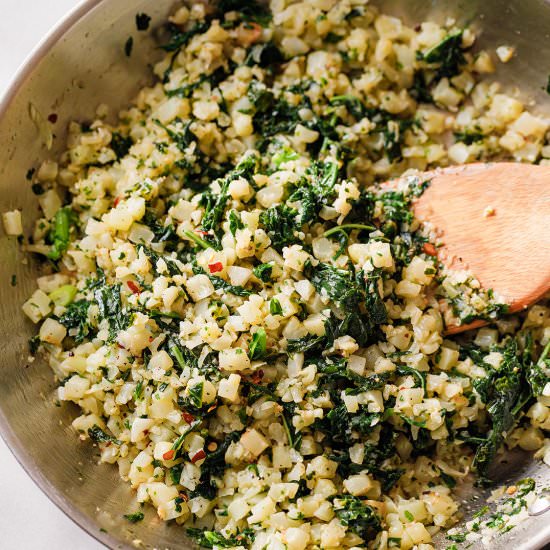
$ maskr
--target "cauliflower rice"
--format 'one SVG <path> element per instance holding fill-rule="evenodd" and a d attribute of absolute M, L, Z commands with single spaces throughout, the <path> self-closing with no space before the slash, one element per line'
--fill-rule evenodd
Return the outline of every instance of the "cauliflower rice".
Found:
<path fill-rule="evenodd" d="M 469 274 L 444 273 L 437 260 L 437 247 L 412 215 L 410 203 L 427 186 L 413 171 L 491 158 L 546 163 L 548 120 L 530 113 L 519 100 L 482 78 L 494 70 L 495 54 L 472 50 L 476 38 L 470 30 L 426 21 L 414 29 L 359 0 L 271 0 L 270 10 L 249 2 L 223 0 L 218 9 L 203 3 L 183 4 L 171 17 L 165 58 L 155 66 L 156 84 L 143 90 L 112 127 L 102 105 L 93 124 L 71 123 L 67 151 L 57 160 L 44 161 L 32 178 L 44 216 L 36 224 L 29 250 L 46 256 L 55 267 L 22 308 L 40 330 L 32 344 L 46 355 L 59 381 L 58 400 L 75 402 L 83 412 L 73 423 L 74 430 L 100 447 L 102 462 L 118 465 L 120 476 L 136 490 L 137 501 L 155 506 L 161 519 L 181 523 L 201 546 L 262 549 L 432 548 L 432 536 L 456 523 L 461 515 L 452 490 L 476 475 L 483 481 L 491 477 L 488 467 L 504 445 L 534 451 L 550 465 L 549 308 L 539 303 L 520 315 L 500 317 L 504 307 Z M 445 338 L 445 325 L 458 318 L 462 322 L 485 317 L 493 324 L 459 337 Z M 21 218 L 13 211 L 3 216 L 11 234 L 21 233 Z M 397 190 L 382 190 L 375 184 L 408 173 Z M 133 522 L 144 519 L 141 510 L 125 516 Z"/>

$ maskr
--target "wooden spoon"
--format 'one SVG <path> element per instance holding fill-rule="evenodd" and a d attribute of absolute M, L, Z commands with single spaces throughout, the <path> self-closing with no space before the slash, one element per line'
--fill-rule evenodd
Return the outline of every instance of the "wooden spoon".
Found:
<path fill-rule="evenodd" d="M 443 246 L 437 250 L 438 259 L 449 268 L 471 271 L 485 289 L 490 289 L 509 306 L 509 312 L 516 312 L 534 303 L 550 289 L 550 167 L 515 163 L 478 163 L 442 169 L 422 174 L 421 181 L 431 180 L 429 186 L 413 205 L 414 214 L 421 222 L 430 222 Z M 487 321 L 475 321 L 471 324 L 447 327 L 447 334 L 457 333 L 484 325 Z"/>

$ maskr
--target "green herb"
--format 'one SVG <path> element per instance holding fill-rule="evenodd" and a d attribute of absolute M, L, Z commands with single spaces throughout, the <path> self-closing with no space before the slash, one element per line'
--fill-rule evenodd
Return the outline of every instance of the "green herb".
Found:
<path fill-rule="evenodd" d="M 170 337 L 167 342 L 167 346 L 169 355 L 175 360 L 178 366 L 182 369 L 187 368 L 185 367 L 196 368 L 198 365 L 198 359 L 196 355 L 190 350 L 186 347 L 180 347 L 175 337 Z"/>
<path fill-rule="evenodd" d="M 272 315 L 282 315 L 283 312 L 282 307 L 278 299 L 274 298 L 273 297 L 270 301 L 269 306 L 271 316 Z"/>
<path fill-rule="evenodd" d="M 144 13 L 137 13 L 135 19 L 136 23 L 136 27 L 138 31 L 144 31 L 148 30 L 151 19 L 151 18 L 148 14 Z"/>
<path fill-rule="evenodd" d="M 202 197 L 202 204 L 205 206 L 205 210 L 202 221 L 202 227 L 205 231 L 214 230 L 219 230 L 220 223 L 224 216 L 225 209 L 229 198 L 228 189 L 231 182 L 240 178 L 250 179 L 255 172 L 258 160 L 256 156 L 252 154 L 244 157 L 237 165 L 220 183 L 220 190 L 219 194 L 205 193 Z"/>
<path fill-rule="evenodd" d="M 188 399 L 192 407 L 199 409 L 203 406 L 203 393 L 204 383 L 200 382 L 188 388 Z"/>
<path fill-rule="evenodd" d="M 143 392 L 143 381 L 141 380 L 139 381 L 138 381 L 135 389 L 133 395 L 134 401 L 138 401 L 141 399 Z"/>
<path fill-rule="evenodd" d="M 427 63 L 435 65 L 437 75 L 435 79 L 439 80 L 444 77 L 451 78 L 459 74 L 461 66 L 466 63 L 462 47 L 463 30 L 457 30 L 447 35 L 443 40 L 424 53 L 419 53 L 418 57 Z"/>
<path fill-rule="evenodd" d="M 398 365 L 397 370 L 399 374 L 406 375 L 411 375 L 415 378 L 417 383 L 417 387 L 421 387 L 426 393 L 426 380 L 425 375 L 416 369 L 407 365 Z"/>
<path fill-rule="evenodd" d="M 360 100 L 360 99 L 355 96 L 349 95 L 339 95 L 331 98 L 329 102 L 331 106 L 345 106 L 349 113 L 354 116 L 357 120 L 361 120 L 363 118 L 368 115 L 368 111 Z"/>
<path fill-rule="evenodd" d="M 127 155 L 130 149 L 133 144 L 133 139 L 129 136 L 124 136 L 118 132 L 113 132 L 110 144 L 111 149 L 115 152 L 117 159 L 121 159 Z"/>
<path fill-rule="evenodd" d="M 254 531 L 251 529 L 245 529 L 235 536 L 226 538 L 221 533 L 195 528 L 188 528 L 187 533 L 199 546 L 207 548 L 215 548 L 250 547 L 254 540 Z"/>
<path fill-rule="evenodd" d="M 93 427 L 88 429 L 88 434 L 91 439 L 97 443 L 102 443 L 111 442 L 117 445 L 121 445 L 123 443 L 104 431 L 98 426 L 94 425 Z"/>
<path fill-rule="evenodd" d="M 370 506 L 364 503 L 360 498 L 349 495 L 342 495 L 334 498 L 334 510 L 341 524 L 346 527 L 359 536 L 366 542 L 374 539 L 377 533 L 381 531 L 381 523 L 379 518 L 374 509 Z"/>
<path fill-rule="evenodd" d="M 442 480 L 448 488 L 453 489 L 456 485 L 456 480 L 451 476 L 441 471 L 439 475 Z"/>
<path fill-rule="evenodd" d="M 209 28 L 210 24 L 209 22 L 197 22 L 194 26 L 183 32 L 178 26 L 171 24 L 166 27 L 171 36 L 168 42 L 160 47 L 165 51 L 170 52 L 177 52 L 184 46 L 188 44 L 195 35 L 205 32 Z"/>
<path fill-rule="evenodd" d="M 253 274 L 259 279 L 263 282 L 266 283 L 270 282 L 273 268 L 273 263 L 264 263 L 266 264 L 261 264 L 253 268 Z"/>
<path fill-rule="evenodd" d="M 271 240 L 272 246 L 280 252 L 284 247 L 298 242 L 299 240 L 295 233 L 298 229 L 297 222 L 297 211 L 283 204 L 271 207 L 264 211 L 260 215 L 260 222 Z"/>
<path fill-rule="evenodd" d="M 74 338 L 74 339 L 77 344 L 82 342 L 89 334 L 91 329 L 88 313 L 90 302 L 84 299 L 69 304 L 64 314 L 58 318 L 59 323 L 60 323 L 68 329 L 77 329 L 77 333 Z"/>
<path fill-rule="evenodd" d="M 129 326 L 132 319 L 132 315 L 124 311 L 122 306 L 120 290 L 121 284 L 116 284 L 111 286 L 107 285 L 95 290 L 94 297 L 97 303 L 99 310 L 99 320 L 107 320 L 109 327 L 109 337 L 111 341 L 115 339 L 118 334 Z"/>
<path fill-rule="evenodd" d="M 215 451 L 208 453 L 204 461 L 201 466 L 201 472 L 200 483 L 196 490 L 190 493 L 189 497 L 202 496 L 210 500 L 214 499 L 217 493 L 217 488 L 212 478 L 221 476 L 228 465 L 225 460 L 225 454 L 231 443 L 235 442 L 241 437 L 242 431 L 233 431 L 227 435 L 224 441 L 220 443 Z"/>
<path fill-rule="evenodd" d="M 130 514 L 125 514 L 123 517 L 127 520 L 132 523 L 137 523 L 143 520 L 144 516 L 143 512 L 138 512 Z"/>
<path fill-rule="evenodd" d="M 131 35 L 126 41 L 124 45 L 124 51 L 126 56 L 129 57 L 131 56 L 133 48 L 133 38 Z"/>
<path fill-rule="evenodd" d="M 301 446 L 302 440 L 302 434 L 296 431 L 291 419 L 295 409 L 295 404 L 282 403 L 283 411 L 281 418 L 285 432 L 287 436 L 287 440 L 290 447 L 299 451 Z"/>
<path fill-rule="evenodd" d="M 206 249 L 213 248 L 212 244 L 208 243 L 208 242 L 201 238 L 195 233 L 189 230 L 182 231 L 185 236 L 199 247 L 206 250 Z"/>
<path fill-rule="evenodd" d="M 336 226 L 326 231 L 323 235 L 324 237 L 328 237 L 333 235 L 339 232 L 350 230 L 355 230 L 353 229 L 359 230 L 374 231 L 377 229 L 373 226 L 361 224 L 344 224 L 339 226 Z"/>
<path fill-rule="evenodd" d="M 295 151 L 291 149 L 287 146 L 285 146 L 277 153 L 273 157 L 273 163 L 278 169 L 281 165 L 290 161 L 298 159 L 299 155 Z"/>
<path fill-rule="evenodd" d="M 405 509 L 404 514 L 405 518 L 410 522 L 414 521 L 414 517 L 412 513 L 410 511 L 406 510 Z"/>
<path fill-rule="evenodd" d="M 153 119 L 153 122 L 165 130 L 167 134 L 181 152 L 185 153 L 190 144 L 195 140 L 195 137 L 190 130 L 190 126 L 191 122 L 183 123 L 178 117 L 172 124 L 175 128 L 175 129 L 163 124 L 157 119 Z"/>
<path fill-rule="evenodd" d="M 485 362 L 484 364 L 490 371 L 487 377 L 474 380 L 473 386 L 484 402 L 492 425 L 488 435 L 477 447 L 473 463 L 481 477 L 482 481 L 487 479 L 488 469 L 493 459 L 504 440 L 505 436 L 513 426 L 519 411 L 517 406 L 523 399 L 522 395 L 525 385 L 523 378 L 524 372 L 517 355 L 517 343 L 511 339 L 505 347 L 497 349 L 504 357 L 499 369 L 492 369 Z"/>
<path fill-rule="evenodd" d="M 74 215 L 69 207 L 63 207 L 57 211 L 54 218 L 52 232 L 51 231 L 52 246 L 51 250 L 47 253 L 48 258 L 55 261 L 59 260 L 68 248 L 70 240 L 70 229 L 74 222 Z"/>
<path fill-rule="evenodd" d="M 422 103 L 433 103 L 433 98 L 428 85 L 424 71 L 415 71 L 411 88 L 408 89 L 409 93 L 417 102 Z"/>
<path fill-rule="evenodd" d="M 243 2 L 242 0 L 219 0 L 216 6 L 219 12 L 225 14 L 229 12 L 237 12 L 239 16 L 240 20 L 247 22 L 255 22 L 263 26 L 268 26 L 272 18 L 271 12 L 268 6 L 255 0 L 247 0 Z"/>
<path fill-rule="evenodd" d="M 465 541 L 466 539 L 466 534 L 456 534 L 452 535 L 447 535 L 446 538 L 454 542 L 461 543 Z"/>
<path fill-rule="evenodd" d="M 261 359 L 265 355 L 266 351 L 266 333 L 263 328 L 259 328 L 256 332 L 253 333 L 251 341 L 249 345 L 249 355 L 251 360 Z"/>
<path fill-rule="evenodd" d="M 534 365 L 531 361 L 527 366 L 527 379 L 531 387 L 534 396 L 542 396 L 546 385 L 550 383 L 550 359 L 548 356 L 550 352 L 550 342 L 548 342 L 542 352 L 538 360 Z"/>
<path fill-rule="evenodd" d="M 485 137 L 481 131 L 464 130 L 460 132 L 454 132 L 454 136 L 456 141 L 465 143 L 467 145 L 471 145 L 474 143 L 482 141 Z"/>
<path fill-rule="evenodd" d="M 229 227 L 231 234 L 235 237 L 237 229 L 238 230 L 244 229 L 245 226 L 241 219 L 239 215 L 235 210 L 231 210 L 229 214 Z"/>
<path fill-rule="evenodd" d="M 12 287 L 15 287 L 17 284 L 17 276 L 18 275 L 14 274 L 11 276 L 10 283 Z"/>

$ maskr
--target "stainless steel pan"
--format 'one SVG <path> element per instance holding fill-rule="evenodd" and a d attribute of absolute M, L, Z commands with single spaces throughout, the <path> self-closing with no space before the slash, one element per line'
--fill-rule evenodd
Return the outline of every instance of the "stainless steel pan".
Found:
<path fill-rule="evenodd" d="M 137 90 L 151 78 L 146 64 L 158 55 L 151 37 L 136 31 L 134 18 L 137 12 L 144 11 L 152 16 L 153 27 L 161 23 L 173 5 L 173 0 L 86 0 L 65 19 L 39 46 L 21 69 L 0 105 L 0 211 L 22 208 L 27 233 L 38 213 L 36 200 L 25 177 L 27 170 L 63 150 L 67 121 L 92 119 L 96 106 L 103 102 L 116 109 L 127 104 Z M 105 545 L 114 548 L 131 548 L 137 538 L 148 548 L 191 548 L 181 527 L 164 524 L 149 510 L 144 521 L 134 526 L 120 517 L 132 508 L 134 497 L 128 485 L 119 480 L 117 468 L 97 464 L 97 454 L 89 442 L 80 442 L 69 426 L 77 411 L 68 406 L 54 407 L 54 388 L 52 372 L 41 360 L 29 362 L 27 342 L 35 328 L 21 316 L 20 305 L 33 290 L 39 266 L 20 252 L 14 240 L 2 235 L 0 241 L 0 424 L 2 435 L 22 465 L 41 488 L 64 512 Z M 500 65 L 496 78 L 510 86 L 518 86 L 524 94 L 536 100 L 541 109 L 550 114 L 550 97 L 544 91 L 550 70 L 550 4 L 540 0 L 380 0 L 386 11 L 403 16 L 410 22 L 419 22 L 428 18 L 443 20 L 449 15 L 482 29 L 480 45 L 493 47 L 508 44 L 517 46 L 517 56 L 508 65 Z M 550 542 L 550 516 L 549 512 L 527 522 L 491 544 L 491 548 L 505 548 L 512 542 L 518 548 L 535 550 Z M 511 459 L 500 476 L 514 480 L 530 474 L 550 486 L 550 470 L 521 456 Z M 48 152 L 29 114 L 30 106 L 44 118 L 57 114 L 52 149 Z M 131 34 L 134 38 L 134 50 L 130 59 L 124 55 L 124 44 Z M 17 286 L 11 287 L 12 274 L 17 276 Z"/>

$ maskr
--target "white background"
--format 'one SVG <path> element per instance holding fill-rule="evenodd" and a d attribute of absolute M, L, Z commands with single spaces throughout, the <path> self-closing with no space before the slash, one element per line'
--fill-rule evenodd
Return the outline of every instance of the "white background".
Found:
<path fill-rule="evenodd" d="M 100 550 L 105 548 L 89 536 L 55 507 L 27 475 L 15 459 L 0 437 L 0 549 L 5 550 Z M 77 4 L 79 0 L 0 0 L 0 95 L 2 95 L 18 67 L 33 48 L 55 23 Z"/>

